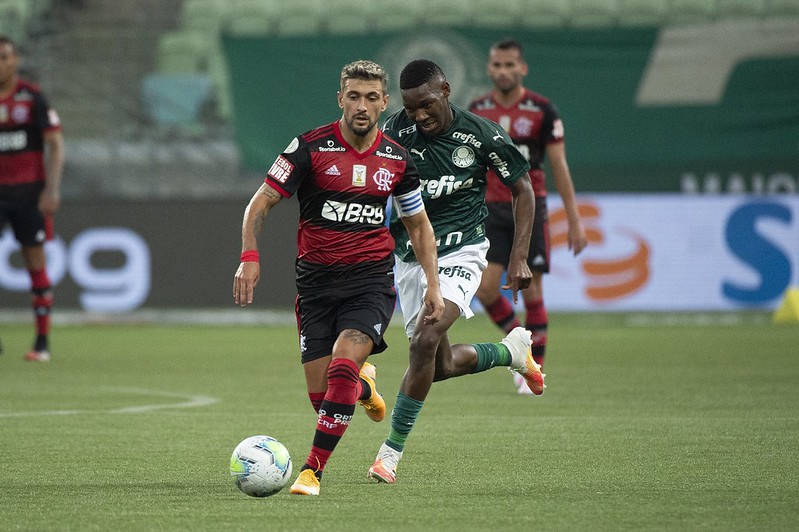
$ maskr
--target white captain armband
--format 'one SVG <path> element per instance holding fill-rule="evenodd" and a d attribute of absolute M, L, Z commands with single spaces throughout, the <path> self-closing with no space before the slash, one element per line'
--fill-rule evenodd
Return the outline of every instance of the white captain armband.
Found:
<path fill-rule="evenodd" d="M 397 210 L 397 214 L 401 217 L 406 217 L 415 215 L 425 210 L 420 188 L 401 196 L 395 196 L 395 203 Z"/>

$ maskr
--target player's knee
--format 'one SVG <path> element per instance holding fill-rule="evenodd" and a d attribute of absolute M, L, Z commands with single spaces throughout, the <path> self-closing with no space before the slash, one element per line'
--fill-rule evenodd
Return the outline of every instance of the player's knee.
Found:
<path fill-rule="evenodd" d="M 410 351 L 411 361 L 416 360 L 421 363 L 425 363 L 434 361 L 437 348 L 440 341 L 440 335 L 429 327 L 417 328 L 410 340 Z"/>

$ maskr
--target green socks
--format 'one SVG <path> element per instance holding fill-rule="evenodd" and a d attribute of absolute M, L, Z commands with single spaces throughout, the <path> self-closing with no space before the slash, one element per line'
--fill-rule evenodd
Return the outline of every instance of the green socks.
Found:
<path fill-rule="evenodd" d="M 416 400 L 406 396 L 401 392 L 399 392 L 397 398 L 391 417 L 391 429 L 385 444 L 398 452 L 402 452 L 407 438 L 413 427 L 424 402 Z"/>
<path fill-rule="evenodd" d="M 472 344 L 477 353 L 477 364 L 471 373 L 479 373 L 490 369 L 496 366 L 510 366 L 512 359 L 510 352 L 505 344 L 499 343 L 481 343 L 479 344 Z"/>

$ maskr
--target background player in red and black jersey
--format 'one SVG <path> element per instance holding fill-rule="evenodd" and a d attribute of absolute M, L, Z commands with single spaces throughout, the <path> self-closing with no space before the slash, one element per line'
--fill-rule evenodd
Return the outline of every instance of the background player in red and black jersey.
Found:
<path fill-rule="evenodd" d="M 526 311 L 525 326 L 533 335 L 533 358 L 543 366 L 547 336 L 548 319 L 543 299 L 542 275 L 549 271 L 550 249 L 544 161 L 548 159 L 556 189 L 561 196 L 568 223 L 568 246 L 576 256 L 587 244 L 584 228 L 578 215 L 573 184 L 566 159 L 563 125 L 555 107 L 548 99 L 524 87 L 523 79 L 528 73 L 528 66 L 524 58 L 522 45 L 515 40 L 507 39 L 493 45 L 490 50 L 487 72 L 495 87 L 491 92 L 476 99 L 470 105 L 470 111 L 495 121 L 504 128 L 530 164 L 529 172 L 536 198 L 535 216 L 528 262 L 533 274 L 531 285 L 522 291 Z M 510 301 L 500 293 L 501 278 L 507 267 L 514 230 L 510 195 L 507 188 L 502 185 L 494 173 L 488 175 L 486 202 L 489 212 L 485 227 L 491 246 L 487 254 L 488 266 L 484 272 L 477 295 L 489 316 L 502 330 L 509 331 L 520 325 Z M 529 393 L 529 388 L 515 376 L 519 393 Z"/>
<path fill-rule="evenodd" d="M 44 243 L 52 234 L 52 217 L 60 207 L 60 186 L 64 163 L 64 143 L 58 116 L 50 107 L 38 87 L 18 76 L 19 55 L 14 44 L 10 39 L 0 36 L 0 231 L 9 223 L 20 246 L 25 266 L 30 274 L 36 323 L 36 337 L 32 350 L 25 355 L 26 360 L 46 362 L 50 360 L 48 338 L 52 300 L 51 283 L 46 270 Z"/>
<path fill-rule="evenodd" d="M 359 400 L 372 420 L 379 421 L 385 416 L 385 403 L 374 387 L 374 366 L 366 362 L 369 355 L 386 350 L 383 334 L 391 319 L 396 299 L 393 271 L 394 242 L 385 223 L 388 197 L 393 195 L 396 208 L 410 234 L 414 250 L 430 282 L 424 297 L 427 322 L 437 323 L 445 307 L 438 284 L 435 236 L 422 201 L 419 174 L 407 150 L 381 132 L 376 125 L 388 102 L 387 79 L 384 69 L 372 61 L 355 61 L 342 69 L 338 99 L 343 118 L 296 137 L 276 160 L 245 211 L 242 230 L 242 261 L 234 278 L 234 302 L 243 306 L 252 302 L 254 290 L 260 279 L 257 244 L 267 214 L 282 198 L 296 195 L 300 206 L 296 276 L 298 294 L 296 308 L 300 338 L 300 348 L 309 397 L 319 417 L 311 451 L 291 489 L 293 494 L 318 495 L 322 470 L 353 416 L 355 403 Z"/>

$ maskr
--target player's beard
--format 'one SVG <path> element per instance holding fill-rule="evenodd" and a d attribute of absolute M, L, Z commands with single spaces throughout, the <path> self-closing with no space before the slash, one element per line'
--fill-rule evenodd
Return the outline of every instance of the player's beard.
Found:
<path fill-rule="evenodd" d="M 363 126 L 357 125 L 356 120 L 358 117 L 357 115 L 350 120 L 346 121 L 347 125 L 352 132 L 356 135 L 360 137 L 364 137 L 368 135 L 373 129 L 376 125 L 376 121 L 372 121 L 365 115 L 367 125 Z"/>

